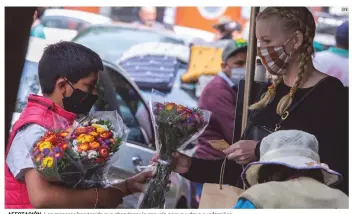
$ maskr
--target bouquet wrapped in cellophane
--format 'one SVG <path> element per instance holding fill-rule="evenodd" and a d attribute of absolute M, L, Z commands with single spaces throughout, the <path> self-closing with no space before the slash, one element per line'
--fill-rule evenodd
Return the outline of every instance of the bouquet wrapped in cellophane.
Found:
<path fill-rule="evenodd" d="M 30 154 L 37 171 L 48 181 L 61 183 L 68 186 L 76 188 L 89 188 L 95 186 L 103 187 L 113 185 L 112 180 L 108 175 L 110 166 L 118 159 L 118 151 L 121 145 L 127 140 L 128 130 L 121 118 L 116 111 L 109 112 L 95 112 L 69 125 L 65 120 L 57 115 L 50 119 L 52 128 L 45 133 L 30 149 Z"/>
<path fill-rule="evenodd" d="M 141 199 L 139 208 L 163 208 L 165 203 L 165 198 L 167 191 L 167 186 L 172 169 L 171 167 L 172 163 L 172 153 L 178 150 L 182 150 L 190 143 L 198 138 L 202 134 L 209 122 L 211 114 L 211 112 L 197 108 L 189 108 L 185 106 L 171 102 L 165 101 L 163 93 L 153 90 L 150 102 L 150 106 L 153 124 L 155 129 L 156 147 L 159 154 L 159 158 L 155 176 L 150 180 Z"/>

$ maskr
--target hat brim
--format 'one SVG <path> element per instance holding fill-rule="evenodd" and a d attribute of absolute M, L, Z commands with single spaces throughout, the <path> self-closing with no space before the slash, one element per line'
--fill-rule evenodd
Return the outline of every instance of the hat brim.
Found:
<path fill-rule="evenodd" d="M 330 186 L 339 183 L 342 179 L 342 175 L 315 162 L 313 159 L 305 157 L 299 156 L 292 156 L 288 157 L 281 157 L 271 161 L 253 162 L 247 165 L 242 174 L 242 178 L 246 183 L 247 185 L 252 186 L 258 183 L 258 173 L 261 166 L 270 164 L 271 165 L 280 165 L 299 170 L 320 169 L 323 175 L 325 184 Z"/>

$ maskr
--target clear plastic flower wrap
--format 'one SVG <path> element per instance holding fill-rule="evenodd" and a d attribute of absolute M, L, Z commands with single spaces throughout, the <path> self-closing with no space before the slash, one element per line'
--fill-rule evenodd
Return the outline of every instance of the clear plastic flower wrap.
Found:
<path fill-rule="evenodd" d="M 103 175 L 108 173 L 110 167 L 119 157 L 118 151 L 121 145 L 127 140 L 128 130 L 121 118 L 116 111 L 93 112 L 85 117 L 77 120 L 72 124 L 67 123 L 64 119 L 56 115 L 53 116 L 52 129 L 48 130 L 30 149 L 30 154 L 37 171 L 47 180 L 53 182 L 59 182 L 72 187 L 77 188 L 103 187 L 109 185 L 113 185 L 113 178 Z"/>
<path fill-rule="evenodd" d="M 170 173 L 171 175 L 172 153 L 176 151 L 184 149 L 187 145 L 197 139 L 204 131 L 209 122 L 211 116 L 211 112 L 197 108 L 189 108 L 183 105 L 177 104 L 171 101 L 165 100 L 165 95 L 153 89 L 150 101 L 150 107 L 153 125 L 155 130 L 156 147 L 159 154 L 159 164 L 157 165 L 156 174 L 149 182 L 143 195 L 140 201 L 140 208 L 163 208 L 165 203 L 165 198 Z"/>

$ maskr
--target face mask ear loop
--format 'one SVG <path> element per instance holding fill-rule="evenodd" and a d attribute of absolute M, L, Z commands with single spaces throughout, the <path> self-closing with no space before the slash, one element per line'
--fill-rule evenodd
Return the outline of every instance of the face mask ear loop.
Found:
<path fill-rule="evenodd" d="M 69 82 L 67 78 L 64 78 L 64 79 L 70 87 L 74 90 L 75 90 L 75 89 L 71 83 Z M 67 97 L 63 94 L 62 94 L 64 98 Z"/>
<path fill-rule="evenodd" d="M 73 90 L 75 89 L 72 84 L 67 80 L 69 79 L 64 78 L 64 79 L 69 85 Z"/>

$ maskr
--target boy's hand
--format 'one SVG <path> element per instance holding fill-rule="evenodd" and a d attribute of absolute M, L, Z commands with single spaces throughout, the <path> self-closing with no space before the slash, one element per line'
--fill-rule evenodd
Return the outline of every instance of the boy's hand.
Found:
<path fill-rule="evenodd" d="M 148 181 L 155 173 L 156 172 L 152 170 L 148 170 L 140 173 L 132 177 L 128 178 L 125 182 L 127 182 L 127 192 L 132 193 L 130 194 L 137 193 L 145 191 L 144 190 L 145 185 Z"/>

